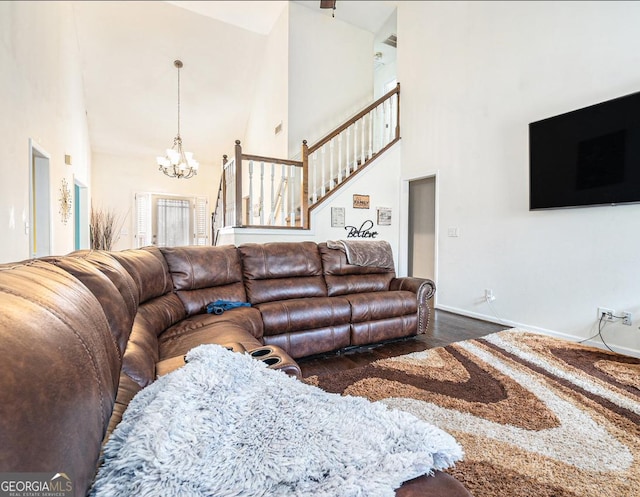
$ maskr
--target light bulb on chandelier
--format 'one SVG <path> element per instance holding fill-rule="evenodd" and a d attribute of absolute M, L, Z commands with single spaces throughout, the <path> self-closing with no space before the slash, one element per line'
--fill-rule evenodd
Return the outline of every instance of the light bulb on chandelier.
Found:
<path fill-rule="evenodd" d="M 184 66 L 181 60 L 175 60 L 174 65 L 178 70 L 178 130 L 172 148 L 166 150 L 165 156 L 156 158 L 159 170 L 169 177 L 188 179 L 196 175 L 200 164 L 193 158 L 193 153 L 189 152 L 184 152 L 182 144 L 182 139 L 180 135 L 180 69 Z"/>

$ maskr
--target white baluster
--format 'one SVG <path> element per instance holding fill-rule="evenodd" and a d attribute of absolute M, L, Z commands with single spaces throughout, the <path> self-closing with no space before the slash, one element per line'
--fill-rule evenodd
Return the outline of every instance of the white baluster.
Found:
<path fill-rule="evenodd" d="M 280 203 L 281 225 L 284 226 L 286 222 L 286 193 L 288 190 L 286 189 L 287 185 L 286 180 L 286 166 L 282 165 L 281 168 L 281 178 L 280 197 L 281 201 Z"/>
<path fill-rule="evenodd" d="M 361 165 L 364 165 L 366 159 L 365 154 L 366 147 L 365 140 L 365 117 L 364 115 L 361 119 Z"/>
<path fill-rule="evenodd" d="M 357 171 L 358 167 L 358 122 L 357 120 L 354 124 L 354 158 L 353 171 Z"/>
<path fill-rule="evenodd" d="M 369 120 L 369 134 L 368 138 L 369 142 L 368 151 L 368 157 L 370 161 L 373 156 L 373 113 L 375 109 L 368 114 Z"/>
<path fill-rule="evenodd" d="M 391 104 L 391 100 L 385 100 L 382 105 L 382 141 L 379 148 L 386 147 L 389 142 L 389 131 L 391 128 L 391 115 L 389 109 Z"/>
<path fill-rule="evenodd" d="M 274 224 L 275 216 L 275 201 L 276 203 L 275 194 L 275 164 L 271 162 L 270 169 L 271 167 L 270 182 L 270 188 L 271 196 L 270 194 L 271 200 L 270 205 L 271 205 L 269 217 L 269 224 L 272 225 Z"/>
<path fill-rule="evenodd" d="M 229 179 L 230 183 L 230 187 L 226 191 L 230 193 L 230 199 L 231 203 L 230 206 L 229 213 L 231 217 L 227 220 L 229 226 L 235 226 L 235 219 L 237 219 L 235 209 L 236 204 L 235 199 L 235 192 L 236 194 L 235 183 L 236 180 L 235 175 L 235 167 L 230 169 Z"/>
<path fill-rule="evenodd" d="M 253 191 L 253 161 L 249 161 L 249 203 L 247 216 L 249 220 L 249 224 L 253 224 L 253 196 L 254 198 Z"/>
<path fill-rule="evenodd" d="M 346 131 L 346 177 L 350 176 L 351 171 L 350 162 L 350 150 L 349 150 L 351 131 L 351 126 L 349 126 Z"/>
<path fill-rule="evenodd" d="M 384 114 L 382 110 L 382 105 L 379 105 L 376 109 L 378 116 L 379 125 L 376 131 L 379 149 L 382 149 L 384 146 L 384 133 L 385 121 Z"/>
<path fill-rule="evenodd" d="M 296 223 L 295 208 L 295 197 L 294 193 L 295 187 L 294 189 L 295 177 L 295 166 L 288 166 L 289 170 L 289 181 L 290 189 L 289 187 L 290 197 L 290 210 L 291 208 L 290 217 L 290 221 L 289 225 L 294 227 Z"/>
<path fill-rule="evenodd" d="M 326 193 L 326 179 L 325 181 L 326 173 L 325 174 L 326 166 L 326 145 L 323 145 L 321 151 L 321 195 L 323 198 Z"/>
<path fill-rule="evenodd" d="M 312 177 L 312 198 L 313 196 L 312 204 L 315 204 L 317 201 L 317 193 L 318 189 L 317 184 L 317 164 L 318 150 L 313 155 L 313 165 L 311 177 Z"/>
<path fill-rule="evenodd" d="M 234 204 L 232 204 L 233 196 L 233 192 L 234 188 L 231 187 L 233 177 L 233 173 L 230 167 L 230 162 L 225 167 L 225 174 L 227 198 L 226 197 L 227 203 L 225 206 L 225 226 L 230 226 L 230 206 Z"/>
<path fill-rule="evenodd" d="M 334 139 L 331 139 L 329 143 L 330 163 L 330 171 L 329 188 L 330 190 L 334 188 L 335 186 L 335 179 L 334 181 L 335 176 L 334 169 Z"/>
<path fill-rule="evenodd" d="M 393 97 L 393 128 L 391 132 L 394 140 L 396 139 L 396 135 L 398 127 L 398 111 L 399 95 L 396 93 Z"/>
<path fill-rule="evenodd" d="M 259 213 L 259 219 L 260 225 L 264 225 L 264 170 L 265 170 L 264 166 L 264 162 L 261 162 L 260 171 L 260 182 Z"/>
<path fill-rule="evenodd" d="M 343 157 L 342 154 L 342 150 L 343 132 L 338 135 L 338 184 L 342 184 L 343 174 L 342 161 Z"/>

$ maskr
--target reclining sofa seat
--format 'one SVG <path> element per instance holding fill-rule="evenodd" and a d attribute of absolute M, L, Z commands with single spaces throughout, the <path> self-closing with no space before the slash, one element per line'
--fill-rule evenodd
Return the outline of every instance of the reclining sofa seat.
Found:
<path fill-rule="evenodd" d="M 418 302 L 415 292 L 394 288 L 393 284 L 398 281 L 393 268 L 377 266 L 360 266 L 348 263 L 346 252 L 328 247 L 326 243 L 321 243 L 317 246 L 321 255 L 327 290 L 330 297 L 341 296 L 348 301 L 351 309 L 350 345 L 356 346 L 374 343 L 386 340 L 414 335 L 418 333 Z"/>
<path fill-rule="evenodd" d="M 316 243 L 312 242 L 291 243 L 245 244 L 238 247 L 242 262 L 242 269 L 248 301 L 261 312 L 264 330 L 263 340 L 265 344 L 278 346 L 295 358 L 336 350 L 350 345 L 350 331 L 351 309 L 347 299 L 340 297 L 329 297 L 323 275 L 322 261 Z"/>
<path fill-rule="evenodd" d="M 208 314 L 206 308 L 209 303 L 219 300 L 246 302 L 246 295 L 242 278 L 241 264 L 238 252 L 234 246 L 210 247 L 188 247 L 160 248 L 167 263 L 175 291 L 186 312 L 185 319 L 168 328 L 160 337 L 160 358 L 164 359 L 183 355 L 197 345 L 211 343 L 223 344 L 238 343 L 248 350 L 262 346 L 263 327 L 259 311 L 255 308 L 241 307 L 220 315 Z"/>
<path fill-rule="evenodd" d="M 349 264 L 344 251 L 329 248 L 326 243 L 301 242 L 291 243 L 243 244 L 236 249 L 241 253 L 242 269 L 248 301 L 260 311 L 263 323 L 263 343 L 277 345 L 294 358 L 302 357 L 412 335 L 425 331 L 428 312 L 425 302 L 432 296 L 434 288 L 415 278 L 397 278 L 393 268 Z"/>

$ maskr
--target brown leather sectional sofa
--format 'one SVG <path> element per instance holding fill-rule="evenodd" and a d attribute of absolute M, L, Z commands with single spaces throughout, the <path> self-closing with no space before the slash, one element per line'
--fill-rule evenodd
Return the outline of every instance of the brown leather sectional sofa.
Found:
<path fill-rule="evenodd" d="M 104 436 L 115 427 L 133 396 L 155 379 L 163 364 L 175 367 L 188 350 L 203 343 L 217 343 L 240 350 L 275 356 L 273 367 L 299 376 L 296 358 L 425 332 L 429 318 L 428 300 L 436 290 L 432 281 L 414 278 L 396 278 L 393 269 L 348 264 L 344 252 L 311 242 L 212 247 L 145 248 L 115 252 L 82 252 L 0 266 L 0 472 L 64 472 L 72 478 L 75 495 L 85 495 L 94 476 Z M 443 474 L 404 486 L 397 495 L 438 495 L 426 491 L 444 485 L 449 496 L 456 483 Z M 219 299 L 252 303 L 250 307 L 238 307 L 218 315 L 205 312 L 208 304 Z"/>

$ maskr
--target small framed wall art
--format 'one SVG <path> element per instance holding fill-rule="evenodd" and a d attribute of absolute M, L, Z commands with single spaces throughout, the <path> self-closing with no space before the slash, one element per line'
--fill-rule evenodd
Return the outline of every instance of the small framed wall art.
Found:
<path fill-rule="evenodd" d="M 345 207 L 331 207 L 331 227 L 345 227 Z"/>
<path fill-rule="evenodd" d="M 370 196 L 366 195 L 354 194 L 353 197 L 353 208 L 356 209 L 369 209 L 370 207 Z"/>
<path fill-rule="evenodd" d="M 379 207 L 377 210 L 377 224 L 381 226 L 390 226 L 391 224 L 392 212 L 391 208 Z"/>

